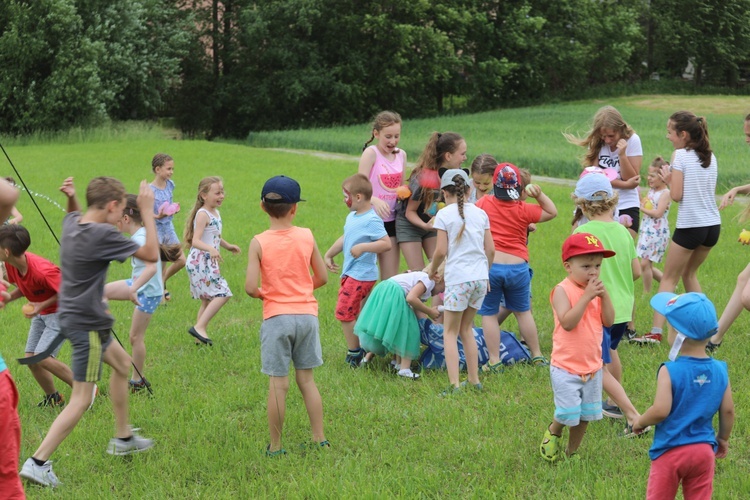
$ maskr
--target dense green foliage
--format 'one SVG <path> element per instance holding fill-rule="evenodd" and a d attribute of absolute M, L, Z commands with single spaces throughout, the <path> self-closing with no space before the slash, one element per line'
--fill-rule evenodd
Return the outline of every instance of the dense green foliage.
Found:
<path fill-rule="evenodd" d="M 695 68 L 695 85 L 713 84 L 737 89 L 750 56 L 750 0 L 672 2 L 664 0 L 413 0 L 408 2 L 339 0 L 10 0 L 0 3 L 0 131 L 16 134 L 94 125 L 110 120 L 174 117 L 178 126 L 189 136 L 244 137 L 249 131 L 363 122 L 380 109 L 394 109 L 411 118 L 458 111 L 479 111 L 549 99 L 570 98 L 593 86 L 608 85 L 626 93 L 653 75 L 679 80 L 689 63 Z"/>

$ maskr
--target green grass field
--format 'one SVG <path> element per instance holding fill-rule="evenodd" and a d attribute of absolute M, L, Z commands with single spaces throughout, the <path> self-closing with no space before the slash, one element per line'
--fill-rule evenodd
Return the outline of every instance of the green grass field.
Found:
<path fill-rule="evenodd" d="M 227 194 L 222 211 L 225 239 L 244 248 L 240 257 L 225 253 L 222 271 L 236 295 L 209 325 L 214 348 L 196 348 L 185 330 L 193 324 L 199 304 L 190 298 L 185 272 L 169 281 L 173 300 L 156 311 L 146 336 L 147 352 L 146 375 L 153 384 L 154 396 L 131 395 L 131 421 L 158 444 L 146 454 L 122 458 L 108 456 L 104 450 L 114 428 L 108 389 L 51 458 L 63 486 L 54 492 L 27 485 L 29 498 L 148 498 L 367 497 L 643 498 L 646 486 L 651 438 L 621 439 L 623 421 L 605 420 L 590 426 L 581 448 L 582 462 L 549 465 L 538 456 L 538 445 L 554 410 L 547 369 L 515 366 L 501 375 L 483 377 L 485 392 L 441 400 L 437 395 L 448 383 L 445 372 L 428 372 L 417 382 L 404 381 L 389 373 L 383 358 L 368 370 L 353 371 L 344 365 L 345 345 L 333 312 L 338 286 L 335 274 L 318 293 L 324 365 L 314 373 L 324 401 L 326 434 L 334 446 L 327 450 L 304 450 L 299 446 L 309 440 L 309 425 L 300 395 L 292 385 L 288 402 L 283 446 L 290 452 L 282 459 L 267 459 L 262 453 L 268 441 L 265 407 L 268 379 L 260 373 L 259 334 L 261 303 L 244 295 L 246 249 L 253 235 L 267 228 L 267 219 L 259 207 L 260 186 L 270 176 L 283 173 L 301 181 L 303 198 L 296 224 L 312 228 L 322 252 L 340 235 L 347 210 L 341 199 L 340 181 L 356 170 L 356 159 L 346 161 L 256 149 L 242 145 L 170 140 L 149 133 L 138 139 L 109 138 L 79 143 L 22 145 L 6 148 L 30 189 L 63 204 L 57 188 L 65 176 L 75 176 L 81 194 L 91 176 L 116 175 L 133 191 L 141 179 L 151 180 L 150 160 L 155 152 L 166 151 L 176 159 L 175 198 L 184 209 L 176 218 L 179 234 L 200 177 L 222 175 Z M 745 416 L 750 378 L 743 361 L 750 353 L 747 336 L 750 315 L 744 313 L 730 330 L 717 356 L 728 362 L 738 412 L 728 458 L 717 463 L 715 498 L 745 498 L 750 490 L 750 430 Z M 552 318 L 548 293 L 564 276 L 559 249 L 568 232 L 572 206 L 569 187 L 545 183 L 541 185 L 556 203 L 561 216 L 540 226 L 530 241 L 534 309 L 544 353 L 550 354 Z M 57 413 L 35 407 L 43 395 L 28 371 L 13 360 L 22 355 L 28 328 L 19 300 L 4 308 L 0 348 L 22 395 L 19 408 L 23 428 L 22 461 L 34 452 Z M 735 242 L 742 226 L 735 218 L 741 208 L 738 204 L 723 213 L 722 238 L 701 270 L 702 285 L 721 313 L 739 273 L 748 262 L 748 249 Z M 667 356 L 667 345 L 651 348 L 623 345 L 624 386 L 637 408 L 643 412 L 653 400 L 656 369 Z M 519 152 L 524 141 L 531 159 L 539 142 L 558 150 L 559 161 L 574 169 L 577 150 L 563 141 L 557 125 L 531 132 L 533 124 L 545 124 L 541 119 L 528 125 L 527 140 L 502 140 L 500 146 Z M 468 137 L 470 156 L 492 147 L 490 128 L 505 112 L 444 119 Z M 58 262 L 57 245 L 25 193 L 18 206 L 33 237 L 31 250 Z M 600 102 L 508 111 L 514 115 L 572 117 L 569 126 L 582 129 Z M 748 153 L 742 143 L 741 112 L 726 118 L 726 127 L 711 134 L 737 144 L 736 164 L 741 165 Z M 438 121 L 421 122 L 421 135 L 412 121 L 406 124 L 404 142 L 412 160 L 429 130 L 438 127 Z M 132 305 L 115 302 L 116 331 L 126 345 Z M 637 282 L 637 331 L 650 327 L 651 309 Z M 43 197 L 34 198 L 57 233 L 64 213 Z M 299 149 L 323 148 L 303 140 L 304 133 L 296 131 L 283 147 Z M 365 126 L 342 133 L 355 155 Z M 130 265 L 112 264 L 109 280 L 129 277 Z M 626 109 L 625 100 L 616 102 L 640 133 L 648 128 L 635 121 L 635 107 Z M 669 154 L 661 135 L 662 123 L 653 123 L 661 154 Z M 667 116 L 669 111 L 655 110 L 641 116 Z M 70 346 L 64 346 L 60 359 L 70 361 Z M 726 162 L 718 149 L 721 179 Z M 518 330 L 511 319 L 504 328 Z M 71 390 L 58 383 L 66 398 Z M 340 131 L 327 132 L 335 140 Z"/>

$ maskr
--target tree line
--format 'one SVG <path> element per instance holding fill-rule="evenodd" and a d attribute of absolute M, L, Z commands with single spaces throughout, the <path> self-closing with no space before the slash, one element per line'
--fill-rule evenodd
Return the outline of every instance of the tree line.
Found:
<path fill-rule="evenodd" d="M 658 74 L 662 78 L 680 78 L 689 62 L 695 70 L 694 85 L 710 83 L 734 88 L 742 81 L 750 59 L 750 0 L 378 0 L 88 0 L 6 0 L 0 3 L 0 132 L 10 134 L 93 126 L 111 120 L 172 118 L 187 135 L 241 137 L 251 131 L 362 122 L 381 109 L 394 109 L 409 117 L 434 115 L 449 108 L 476 111 L 561 96 L 575 89 L 615 82 L 637 82 Z"/>

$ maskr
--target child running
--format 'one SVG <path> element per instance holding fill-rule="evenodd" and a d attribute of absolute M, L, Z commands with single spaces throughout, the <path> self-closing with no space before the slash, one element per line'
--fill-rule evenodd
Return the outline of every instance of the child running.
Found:
<path fill-rule="evenodd" d="M 188 329 L 188 333 L 195 338 L 196 345 L 206 344 L 213 345 L 213 341 L 209 337 L 207 331 L 208 324 L 228 300 L 233 296 L 225 278 L 221 275 L 219 265 L 221 261 L 220 248 L 224 248 L 235 254 L 239 254 L 241 250 L 238 246 L 227 242 L 221 237 L 222 229 L 222 220 L 218 209 L 222 205 L 225 195 L 222 180 L 218 177 L 206 177 L 200 181 L 196 201 L 185 224 L 184 245 L 190 247 L 186 267 L 190 282 L 190 289 L 192 297 L 201 301 L 195 324 Z"/>
<path fill-rule="evenodd" d="M 13 224 L 0 227 L 0 261 L 5 263 L 9 282 L 18 287 L 10 293 L 10 301 L 22 298 L 29 300 L 30 310 L 24 310 L 24 315 L 31 320 L 25 351 L 26 358 L 45 352 L 60 333 L 59 321 L 57 311 L 61 276 L 60 269 L 47 259 L 27 251 L 31 243 L 31 239 L 28 230 L 20 225 Z M 37 405 L 41 407 L 63 407 L 65 400 L 55 387 L 53 375 L 73 387 L 73 373 L 67 365 L 56 358 L 63 344 L 59 343 L 49 356 L 36 363 L 28 365 L 34 378 L 45 393 L 44 399 Z"/>
<path fill-rule="evenodd" d="M 62 281 L 58 303 L 58 311 L 62 335 L 73 345 L 72 368 L 74 378 L 72 395 L 69 402 L 55 420 L 40 446 L 24 464 L 20 473 L 21 477 L 40 485 L 56 487 L 60 484 L 48 459 L 75 427 L 90 404 L 91 395 L 101 375 L 102 360 L 112 367 L 109 392 L 115 416 L 116 432 L 105 451 L 112 455 L 124 455 L 145 451 L 153 446 L 153 441 L 139 436 L 128 422 L 128 380 L 131 358 L 118 342 L 112 342 L 111 330 L 114 320 L 102 300 L 107 270 L 112 259 L 123 262 L 131 255 L 148 262 L 156 262 L 159 258 L 157 238 L 152 210 L 153 193 L 145 180 L 140 183 L 138 203 L 146 230 L 146 243 L 142 246 L 126 238 L 114 227 L 122 217 L 126 192 L 121 182 L 111 177 L 97 177 L 89 183 L 86 194 L 88 208 L 84 214 L 80 212 L 72 178 L 67 178 L 60 189 L 68 198 L 68 213 L 64 219 L 61 241 L 61 259 Z"/>
<path fill-rule="evenodd" d="M 445 268 L 444 319 L 444 349 L 446 367 L 450 385 L 441 395 L 449 395 L 460 391 L 467 383 L 459 384 L 459 360 L 457 339 L 460 335 L 464 350 L 468 374 L 468 383 L 476 390 L 483 389 L 478 376 L 478 351 L 472 328 L 475 314 L 481 306 L 488 289 L 489 269 L 495 251 L 490 230 L 490 223 L 486 213 L 472 204 L 464 202 L 469 192 L 469 178 L 466 170 L 450 169 L 442 173 L 440 186 L 447 206 L 439 211 L 435 218 L 434 226 L 437 230 L 437 243 L 433 260 L 429 267 L 429 277 L 435 281 L 440 266 L 447 257 Z"/>
<path fill-rule="evenodd" d="M 503 369 L 500 357 L 500 327 L 498 321 L 502 301 L 504 308 L 514 313 L 518 322 L 519 329 L 531 352 L 533 364 L 543 366 L 549 364 L 540 349 L 537 328 L 531 310 L 530 292 L 531 275 L 529 267 L 528 230 L 530 224 L 551 220 L 558 214 L 555 204 L 537 185 L 533 185 L 527 190 L 522 183 L 521 171 L 514 165 L 507 162 L 496 166 L 493 178 L 494 196 L 486 196 L 478 200 L 476 206 L 486 212 L 489 218 L 494 247 L 494 256 L 490 270 L 490 288 L 487 297 L 478 313 L 482 318 L 482 325 L 490 357 L 486 370 L 497 374 Z M 522 202 L 522 191 L 537 199 L 538 205 Z"/>
<path fill-rule="evenodd" d="M 376 255 L 391 248 L 391 243 L 382 220 L 373 209 L 372 198 L 372 183 L 362 174 L 356 174 L 344 180 L 342 186 L 345 202 L 350 211 L 346 219 L 343 235 L 325 252 L 324 261 L 329 271 L 336 272 L 341 268 L 333 261 L 334 257 L 343 252 L 344 258 L 335 316 L 341 323 L 348 349 L 345 362 L 354 368 L 358 367 L 366 354 L 354 332 L 354 325 L 364 301 L 369 294 L 377 280 L 378 274 Z"/>
<path fill-rule="evenodd" d="M 421 270 L 426 266 L 422 254 L 423 250 L 428 259 L 432 259 L 435 246 L 435 231 L 432 224 L 433 218 L 437 212 L 437 204 L 440 194 L 440 177 L 438 172 L 439 168 L 456 169 L 466 160 L 467 144 L 461 135 L 451 132 L 440 133 L 434 132 L 426 145 L 408 179 L 411 197 L 399 203 L 396 220 L 397 240 L 409 270 Z"/>
<path fill-rule="evenodd" d="M 589 421 L 601 420 L 602 363 L 602 348 L 603 326 L 612 326 L 614 319 L 614 309 L 605 285 L 599 278 L 602 261 L 615 255 L 614 251 L 609 250 L 593 235 L 586 233 L 576 233 L 566 239 L 562 248 L 562 261 L 568 276 L 553 289 L 550 296 L 554 319 L 553 344 L 551 359 L 550 374 L 555 406 L 554 419 L 545 432 L 540 448 L 541 457 L 550 462 L 574 457 L 582 441 Z M 570 427 L 568 444 L 563 453 L 562 433 L 565 427 Z"/>
<path fill-rule="evenodd" d="M 269 376 L 269 389 L 267 407 L 270 441 L 265 452 L 269 458 L 287 453 L 282 446 L 282 435 L 289 382 L 288 378 L 290 361 L 294 364 L 296 381 L 304 400 L 316 447 L 331 447 L 324 434 L 322 400 L 313 377 L 313 368 L 323 365 L 319 334 L 318 305 L 312 291 L 328 283 L 326 268 L 311 231 L 292 225 L 301 198 L 300 186 L 294 179 L 278 175 L 266 181 L 261 194 L 261 207 L 269 215 L 270 229 L 252 238 L 248 253 L 249 257 L 245 286 L 246 294 L 263 300 L 263 322 L 260 329 L 262 372 Z"/>
<path fill-rule="evenodd" d="M 674 499 L 681 483 L 684 498 L 708 499 L 712 497 L 715 459 L 726 457 L 735 416 L 734 406 L 726 363 L 707 357 L 706 342 L 718 330 L 715 307 L 704 294 L 691 292 L 680 295 L 660 292 L 651 299 L 651 306 L 666 318 L 675 333 L 675 341 L 669 355 L 670 361 L 662 364 L 658 370 L 656 392 L 653 405 L 637 419 L 636 428 L 656 425 L 653 444 L 649 451 L 651 462 L 646 499 Z M 718 413 L 718 433 L 713 430 L 712 419 Z"/>
<path fill-rule="evenodd" d="M 671 200 L 669 190 L 659 175 L 662 166 L 669 164 L 660 156 L 654 159 L 648 169 L 648 180 L 649 190 L 646 196 L 642 199 L 640 211 L 644 215 L 640 229 L 637 246 L 637 255 L 640 259 L 641 272 L 644 294 L 650 294 L 653 280 L 661 282 L 662 272 L 653 266 L 654 262 L 661 262 L 669 242 L 670 232 L 668 218 L 669 207 Z"/>
<path fill-rule="evenodd" d="M 399 274 L 377 284 L 364 306 L 354 328 L 355 334 L 359 337 L 361 345 L 368 353 L 363 361 L 368 362 L 374 354 L 382 356 L 389 352 L 395 355 L 398 368 L 398 376 L 410 379 L 418 379 L 419 375 L 411 371 L 411 362 L 420 355 L 420 330 L 417 318 L 417 312 L 436 320 L 441 314 L 436 307 L 426 306 L 425 301 L 443 291 L 441 271 L 431 280 L 427 273 L 429 268 L 424 271 L 416 271 Z"/>
<path fill-rule="evenodd" d="M 401 118 L 399 114 L 391 111 L 382 111 L 376 115 L 372 124 L 372 137 L 365 143 L 359 164 L 358 173 L 365 175 L 371 182 L 373 189 L 372 205 L 377 214 L 383 219 L 385 228 L 391 242 L 391 249 L 378 254 L 378 260 L 380 271 L 380 279 L 385 280 L 397 274 L 399 269 L 400 257 L 396 236 L 396 208 L 398 199 L 396 191 L 403 182 L 407 159 L 406 152 L 397 148 L 401 135 Z M 377 140 L 376 145 L 367 147 L 373 140 Z"/>
<path fill-rule="evenodd" d="M 156 226 L 160 244 L 164 247 L 175 246 L 180 247 L 180 242 L 173 224 L 173 216 L 180 211 L 179 204 L 173 204 L 173 193 L 175 185 L 171 178 L 174 172 L 174 159 L 167 154 L 159 153 L 152 158 L 152 171 L 156 175 L 150 186 L 154 193 L 154 209 Z M 171 300 L 171 295 L 166 286 L 168 279 L 174 275 L 186 265 L 184 253 L 173 251 L 177 258 L 170 265 L 167 263 L 163 264 L 162 269 L 163 294 L 166 301 Z"/>
<path fill-rule="evenodd" d="M 110 300 L 132 301 L 135 305 L 132 316 L 129 338 L 131 345 L 134 370 L 129 383 L 131 392 L 135 393 L 152 386 L 144 376 L 146 351 L 144 338 L 146 330 L 153 314 L 162 299 L 163 293 L 161 266 L 161 258 L 155 262 L 146 262 L 131 256 L 132 274 L 130 279 L 108 283 L 105 287 L 105 298 Z M 131 235 L 131 240 L 143 247 L 146 240 L 146 232 L 135 195 L 129 193 L 126 198 L 126 206 L 119 224 L 121 231 Z"/>

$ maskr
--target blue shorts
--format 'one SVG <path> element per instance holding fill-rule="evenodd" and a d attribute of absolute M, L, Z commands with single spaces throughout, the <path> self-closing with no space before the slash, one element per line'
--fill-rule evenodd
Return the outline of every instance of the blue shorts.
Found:
<path fill-rule="evenodd" d="M 153 314 L 161 302 L 162 298 L 161 296 L 149 297 L 146 296 L 142 293 L 138 293 L 137 297 L 138 301 L 141 305 L 137 306 L 136 305 L 136 309 L 142 312 L 149 314 Z M 129 287 L 133 284 L 133 279 L 127 279 L 126 282 Z"/>
<path fill-rule="evenodd" d="M 627 321 L 622 323 L 613 324 L 611 327 L 603 327 L 604 335 L 609 337 L 610 349 L 616 350 L 625 333 L 627 326 Z"/>
<path fill-rule="evenodd" d="M 601 345 L 602 349 L 602 359 L 604 364 L 606 365 L 612 362 L 610 351 L 611 346 L 610 337 L 607 332 L 607 327 L 603 327 L 604 332 L 603 332 Z"/>
<path fill-rule="evenodd" d="M 550 366 L 550 373 L 555 405 L 554 420 L 565 426 L 576 426 L 582 421 L 593 421 L 602 419 L 601 395 L 602 391 L 602 368 L 592 374 L 584 376 L 572 374 L 561 368 Z"/>
<path fill-rule="evenodd" d="M 478 311 L 479 315 L 486 316 L 498 314 L 501 301 L 504 301 L 504 308 L 514 312 L 525 312 L 531 309 L 530 294 L 531 273 L 527 262 L 517 264 L 492 264 L 489 273 L 490 290 L 486 296 L 482 308 Z"/>

